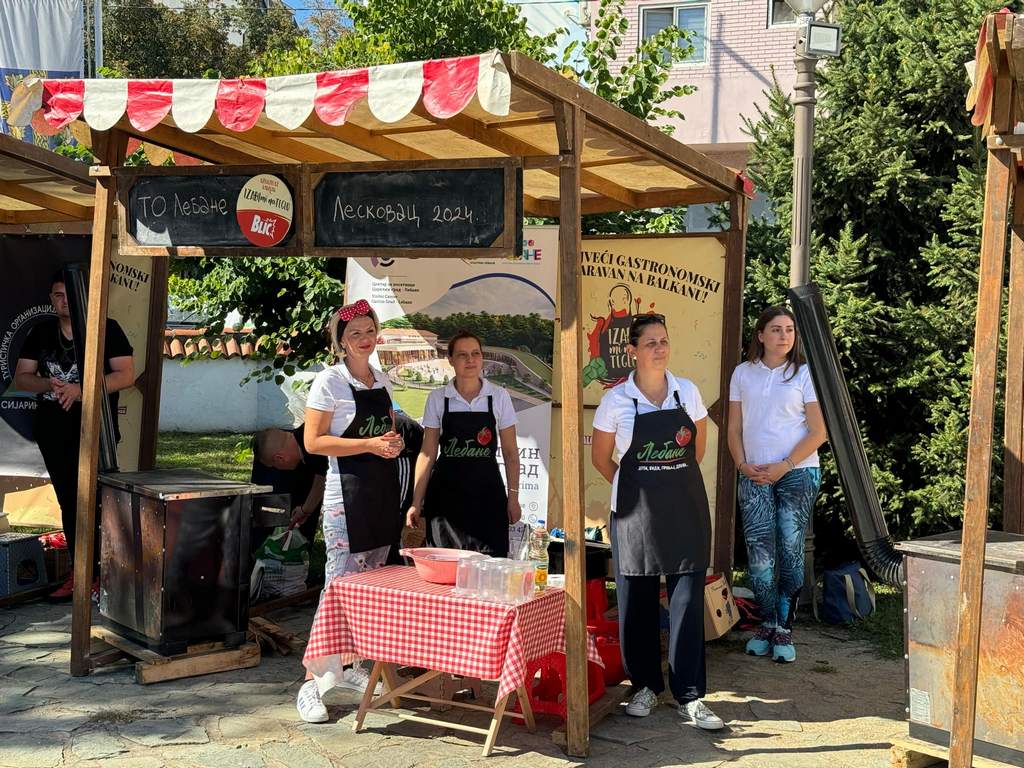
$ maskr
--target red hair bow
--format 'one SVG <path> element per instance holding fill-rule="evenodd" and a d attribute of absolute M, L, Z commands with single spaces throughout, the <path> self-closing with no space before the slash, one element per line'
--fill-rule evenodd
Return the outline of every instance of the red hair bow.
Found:
<path fill-rule="evenodd" d="M 370 315 L 371 309 L 369 304 L 365 299 L 361 299 L 352 304 L 342 306 L 337 312 L 339 319 L 345 322 L 349 322 L 356 317 Z"/>

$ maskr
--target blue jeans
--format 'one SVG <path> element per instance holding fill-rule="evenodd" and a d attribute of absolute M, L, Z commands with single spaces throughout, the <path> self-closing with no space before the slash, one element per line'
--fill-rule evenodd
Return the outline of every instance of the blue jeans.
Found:
<path fill-rule="evenodd" d="M 814 467 L 793 469 L 772 485 L 758 485 L 741 474 L 738 489 L 738 499 L 748 553 L 749 571 L 753 591 L 765 624 L 790 629 L 804 578 L 804 541 L 806 529 L 821 482 L 820 468 Z"/>

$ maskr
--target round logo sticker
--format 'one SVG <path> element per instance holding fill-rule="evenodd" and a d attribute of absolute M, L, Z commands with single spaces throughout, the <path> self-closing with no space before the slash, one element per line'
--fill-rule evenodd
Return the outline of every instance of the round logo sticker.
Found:
<path fill-rule="evenodd" d="M 293 216 L 293 201 L 291 193 L 282 179 L 269 174 L 259 174 L 250 179 L 242 188 L 237 203 L 237 220 L 245 237 L 256 246 L 265 247 L 272 247 L 282 242 L 289 232 Z"/>

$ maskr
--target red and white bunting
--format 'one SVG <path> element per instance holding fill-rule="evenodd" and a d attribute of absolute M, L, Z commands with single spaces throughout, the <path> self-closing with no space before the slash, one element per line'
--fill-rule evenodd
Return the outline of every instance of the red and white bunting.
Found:
<path fill-rule="evenodd" d="M 95 130 L 109 130 L 125 116 L 136 130 L 147 132 L 169 116 L 182 131 L 195 132 L 203 128 L 215 113 L 223 128 L 239 133 L 251 129 L 263 114 L 286 129 L 296 129 L 314 112 L 326 125 L 341 126 L 363 99 L 376 119 L 389 124 L 405 118 L 422 98 L 423 108 L 436 118 L 445 119 L 462 112 L 476 96 L 480 106 L 491 115 L 504 116 L 510 111 L 511 80 L 498 51 L 481 55 L 280 77 L 215 80 L 24 79 L 17 87 L 11 99 L 9 122 L 17 126 L 31 125 L 49 135 L 81 117 Z"/>

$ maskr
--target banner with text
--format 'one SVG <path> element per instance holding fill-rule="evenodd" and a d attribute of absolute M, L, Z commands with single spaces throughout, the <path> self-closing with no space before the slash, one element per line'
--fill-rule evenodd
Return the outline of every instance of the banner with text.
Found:
<path fill-rule="evenodd" d="M 581 250 L 583 330 L 585 336 L 581 358 L 584 405 L 583 441 L 585 492 L 584 515 L 588 526 L 607 525 L 610 506 L 610 486 L 593 467 L 589 457 L 594 411 L 606 391 L 629 376 L 633 366 L 626 352 L 628 330 L 634 316 L 654 312 L 665 316 L 671 344 L 670 372 L 695 382 L 709 410 L 719 399 L 725 268 L 725 246 L 717 236 L 698 236 L 615 238 L 584 238 Z M 709 417 L 707 446 L 701 466 L 714 522 L 719 431 L 715 423 Z M 552 524 L 561 525 L 561 459 L 557 453 L 552 460 L 549 507 Z M 553 414 L 552 442 L 558 446 L 560 439 L 559 413 Z M 556 348 L 554 387 L 556 403 L 562 400 L 558 383 L 559 355 Z"/>
<path fill-rule="evenodd" d="M 520 498 L 525 520 L 533 524 L 547 521 L 548 479 L 551 450 L 550 436 L 552 371 L 558 244 L 558 227 L 525 227 L 523 252 L 519 257 L 504 259 L 348 259 L 345 301 L 368 300 L 383 323 L 377 350 L 380 368 L 388 374 L 394 388 L 396 404 L 420 421 L 428 391 L 447 384 L 455 374 L 446 357 L 447 338 L 462 329 L 474 332 L 484 341 L 485 377 L 509 390 L 518 418 L 517 432 L 521 467 Z"/>

